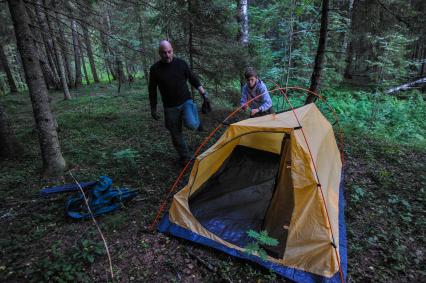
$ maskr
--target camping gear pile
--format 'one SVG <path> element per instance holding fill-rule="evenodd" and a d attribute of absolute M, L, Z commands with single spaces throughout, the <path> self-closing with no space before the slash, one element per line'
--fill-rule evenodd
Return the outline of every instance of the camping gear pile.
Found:
<path fill-rule="evenodd" d="M 68 192 L 78 192 L 75 195 L 68 197 L 65 207 L 66 214 L 70 217 L 76 219 L 85 219 L 90 218 L 92 213 L 94 217 L 116 210 L 123 207 L 125 202 L 129 201 L 137 195 L 137 191 L 126 188 L 112 188 L 112 180 L 106 176 L 100 176 L 98 181 L 87 182 L 76 184 L 78 183 L 67 184 L 43 189 L 39 192 L 42 196 L 47 197 L 53 194 Z M 87 207 L 85 197 L 81 191 L 84 190 L 90 210 Z"/>

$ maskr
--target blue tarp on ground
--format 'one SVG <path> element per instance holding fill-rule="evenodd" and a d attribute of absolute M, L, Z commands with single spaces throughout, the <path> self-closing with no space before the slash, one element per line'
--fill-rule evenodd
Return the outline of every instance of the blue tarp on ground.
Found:
<path fill-rule="evenodd" d="M 230 255 L 249 260 L 255 262 L 268 269 L 269 269 L 286 278 L 298 282 L 316 282 L 333 283 L 342 282 L 338 271 L 333 277 L 329 278 L 307 272 L 293 268 L 280 265 L 264 260 L 259 257 L 233 249 L 181 227 L 169 221 L 168 214 L 165 214 L 158 228 L 160 232 L 167 233 L 204 245 L 220 250 Z M 347 267 L 347 250 L 346 227 L 344 217 L 344 181 L 342 176 L 340 185 L 339 202 L 339 250 L 342 270 L 345 282 L 346 282 Z"/>

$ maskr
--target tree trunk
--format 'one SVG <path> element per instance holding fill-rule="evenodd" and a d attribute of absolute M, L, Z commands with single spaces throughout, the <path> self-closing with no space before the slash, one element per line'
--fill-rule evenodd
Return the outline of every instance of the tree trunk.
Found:
<path fill-rule="evenodd" d="M 90 85 L 90 82 L 86 66 L 86 63 L 85 62 L 83 49 L 81 49 L 81 63 L 82 61 L 83 70 L 86 82 L 86 85 Z"/>
<path fill-rule="evenodd" d="M 37 22 L 38 22 L 35 11 L 37 8 L 36 6 L 32 6 L 33 9 L 30 8 L 30 6 L 26 6 L 26 9 L 29 16 L 30 24 L 30 28 L 34 38 L 33 42 L 36 49 L 39 61 L 42 71 L 45 82 L 48 89 L 56 87 L 55 77 L 47 61 L 46 62 L 47 55 L 43 53 L 44 48 L 41 46 L 43 39 L 40 33 L 40 29 L 34 28 L 38 25 Z"/>
<path fill-rule="evenodd" d="M 344 78 L 347 79 L 352 79 L 352 72 L 353 66 L 352 68 L 353 56 L 353 45 L 351 41 L 348 46 L 346 60 L 345 59 L 346 65 L 344 73 Z"/>
<path fill-rule="evenodd" d="M 121 58 L 118 55 L 116 58 L 116 68 L 117 68 L 116 72 L 118 76 L 118 93 L 120 93 L 121 89 L 122 82 L 123 84 L 125 80 L 124 77 L 123 66 Z"/>
<path fill-rule="evenodd" d="M 47 35 L 50 35 L 51 37 L 49 41 L 51 42 L 52 46 L 53 53 L 56 60 L 56 66 L 58 71 L 59 77 L 61 84 L 62 90 L 64 93 L 64 100 L 71 99 L 71 95 L 68 88 L 67 80 L 65 76 L 65 69 L 62 61 L 62 57 L 60 49 L 58 45 L 54 30 L 49 16 L 49 12 L 46 7 L 47 7 L 45 0 L 43 0 L 43 5 L 45 8 L 44 13 L 40 11 L 40 16 L 42 20 L 45 24 L 45 28 L 47 29 Z M 40 4 L 42 1 L 37 2 Z"/>
<path fill-rule="evenodd" d="M 123 62 L 120 56 L 118 54 L 116 57 L 116 63 L 118 78 L 122 83 L 125 82 L 125 76 Z"/>
<path fill-rule="evenodd" d="M 244 69 L 248 64 L 247 57 L 248 59 L 248 49 L 249 35 L 248 26 L 249 28 L 248 19 L 248 0 L 237 0 L 237 20 L 239 29 L 238 31 L 237 40 L 241 46 L 241 66 L 243 66 L 239 73 L 240 83 L 240 88 L 242 89 L 244 82 Z"/>
<path fill-rule="evenodd" d="M 325 57 L 325 52 L 327 41 L 328 18 L 328 14 L 329 0 L 323 0 L 322 2 L 321 23 L 319 41 L 316 55 L 315 60 L 313 72 L 311 78 L 311 82 L 309 90 L 312 92 L 317 93 L 320 85 L 321 75 L 323 64 Z M 318 98 L 311 93 L 309 93 L 305 103 L 306 104 L 314 102 Z"/>
<path fill-rule="evenodd" d="M 414 43 L 414 46 L 411 46 L 412 51 L 411 56 L 411 60 L 413 60 L 413 61 L 419 58 L 418 55 L 419 51 L 418 53 L 420 46 L 420 39 L 418 40 Z"/>
<path fill-rule="evenodd" d="M 145 81 L 147 86 L 149 85 L 149 71 L 148 69 L 144 64 L 143 69 Z"/>
<path fill-rule="evenodd" d="M 118 74 L 117 74 L 115 69 L 117 69 L 113 67 L 113 64 L 109 64 L 108 66 L 113 80 L 117 80 L 118 78 Z"/>
<path fill-rule="evenodd" d="M 57 43 L 54 35 L 54 31 L 51 29 L 53 37 L 53 43 L 55 59 L 56 59 L 59 71 L 60 79 L 62 88 L 64 95 L 64 99 L 66 100 L 71 99 L 71 96 L 69 91 L 68 84 L 66 76 L 66 73 L 60 48 Z M 48 22 L 49 24 L 49 19 Z"/>
<path fill-rule="evenodd" d="M 18 84 L 18 89 L 23 88 L 21 89 L 25 89 L 26 88 L 25 77 L 24 71 L 22 67 L 22 59 L 17 49 L 16 53 L 17 52 L 14 58 L 15 64 L 15 70 L 14 74 L 18 74 L 15 77 Z"/>
<path fill-rule="evenodd" d="M 0 61 L 6 74 L 7 79 L 9 86 L 10 92 L 13 93 L 18 93 L 18 90 L 16 85 L 6 56 L 2 43 L 0 41 Z"/>
<path fill-rule="evenodd" d="M 61 175 L 66 168 L 66 164 L 61 152 L 58 136 L 55 126 L 55 122 L 54 117 L 50 109 L 49 100 L 47 89 L 43 79 L 40 65 L 37 59 L 37 54 L 33 46 L 31 33 L 28 25 L 29 21 L 23 0 L 8 0 L 10 13 L 14 26 L 18 49 L 21 55 L 27 83 L 32 104 L 35 121 L 37 126 L 38 134 L 42 157 L 43 167 L 43 174 L 47 176 L 57 175 Z"/>
<path fill-rule="evenodd" d="M 65 71 L 64 65 L 62 61 L 62 55 L 60 49 L 57 42 L 57 38 L 55 32 L 53 28 L 52 23 L 48 14 L 48 10 L 45 8 L 47 7 L 45 2 L 43 0 L 43 6 L 45 7 L 44 16 L 45 17 L 42 16 L 45 20 L 47 24 L 47 27 L 51 36 L 51 40 L 55 59 L 56 59 L 57 66 L 60 80 L 65 100 L 70 99 L 71 99 L 71 96 L 68 87 Z M 44 13 L 40 13 L 41 15 Z"/>
<path fill-rule="evenodd" d="M 193 70 L 193 25 L 191 17 L 189 17 L 189 30 L 188 45 L 188 49 L 190 68 L 192 72 Z M 191 0 L 189 0 L 188 3 L 188 13 L 191 14 Z"/>
<path fill-rule="evenodd" d="M 74 49 L 74 53 L 75 71 L 75 85 L 74 85 L 76 88 L 82 85 L 81 63 L 81 57 L 80 46 L 78 36 L 77 28 L 77 24 L 75 19 L 72 19 L 71 22 L 72 33 L 72 37 Z"/>
<path fill-rule="evenodd" d="M 11 126 L 10 121 L 7 116 L 2 105 L 0 103 L 0 158 L 14 158 L 18 156 L 22 153 L 22 146 L 18 142 L 12 127 Z"/>
<path fill-rule="evenodd" d="M 341 57 L 344 56 L 345 53 L 348 49 L 348 47 L 350 39 L 350 28 L 351 24 L 349 22 L 349 26 L 346 28 L 345 29 L 342 36 L 343 36 L 341 48 L 341 53 L 338 54 L 337 57 L 340 60 Z M 353 5 L 354 0 L 349 0 L 348 2 L 348 6 L 347 8 L 349 21 L 351 21 L 352 17 Z M 346 9 L 345 5 L 341 5 L 344 6 L 341 8 Z"/>
<path fill-rule="evenodd" d="M 133 63 L 130 67 L 130 72 L 131 70 L 132 75 L 136 76 L 138 70 L 136 68 L 134 64 Z"/>
<path fill-rule="evenodd" d="M 193 44 L 193 27 L 192 18 L 190 17 L 188 17 L 189 23 L 189 27 L 188 46 L 188 51 L 189 57 L 190 69 L 193 73 L 193 55 L 194 51 Z M 192 14 L 191 5 L 191 1 L 193 0 L 189 0 L 188 3 L 188 14 L 190 15 Z M 191 86 L 191 91 L 192 99 L 196 98 L 195 97 L 195 91 L 193 86 Z"/>
<path fill-rule="evenodd" d="M 56 21 L 59 32 L 58 40 L 63 59 L 64 67 L 66 75 L 68 86 L 71 89 L 74 85 L 74 81 L 72 73 L 70 61 L 68 55 L 70 53 L 68 49 L 68 43 L 66 42 L 64 29 L 63 24 L 61 20 L 61 16 L 56 12 L 55 11 Z"/>
<path fill-rule="evenodd" d="M 1 76 L 0 78 L 0 96 L 5 94 L 6 93 L 5 88 L 4 82 Z"/>
<path fill-rule="evenodd" d="M 41 30 L 41 34 L 43 41 L 48 64 L 53 76 L 54 80 L 55 88 L 60 89 L 61 87 L 58 68 L 55 62 L 54 57 L 54 51 L 52 39 L 51 39 L 48 25 L 47 24 L 46 19 L 41 7 L 42 3 L 40 0 L 38 0 L 36 5 L 34 6 L 38 23 Z"/>
<path fill-rule="evenodd" d="M 249 38 L 249 33 L 248 26 L 249 28 L 248 19 L 248 0 L 238 0 L 237 5 L 238 15 L 237 19 L 239 26 L 238 38 L 238 42 L 240 42 L 242 46 L 246 48 L 248 46 Z"/>
<path fill-rule="evenodd" d="M 359 0 L 350 0 L 351 4 L 349 12 L 350 12 L 350 19 L 351 23 L 350 25 L 350 29 L 348 32 L 349 36 L 348 37 L 348 42 L 346 52 L 346 57 L 345 61 L 346 65 L 343 77 L 346 79 L 352 79 L 353 63 L 354 50 L 354 46 L 353 41 L 355 40 L 354 29 L 355 21 L 354 16 L 355 18 L 355 12 L 359 5 Z"/>
<path fill-rule="evenodd" d="M 145 40 L 143 30 L 142 20 L 143 19 L 139 18 L 139 32 L 140 36 L 139 41 L 140 39 L 140 44 L 144 53 L 142 56 L 142 62 L 143 66 L 142 67 L 144 74 L 145 81 L 147 86 L 148 86 L 149 82 L 149 73 L 147 56 L 146 51 Z"/>
<path fill-rule="evenodd" d="M 106 71 L 109 84 L 111 84 L 112 81 L 111 80 L 110 72 L 107 64 L 107 62 L 105 59 L 105 69 Z"/>
<path fill-rule="evenodd" d="M 103 14 L 102 21 L 102 30 L 99 31 L 99 35 L 101 40 L 101 45 L 103 50 L 105 63 L 107 67 L 108 71 L 112 76 L 114 81 L 115 80 L 117 79 L 117 75 L 112 66 L 113 66 L 112 59 L 115 55 L 111 51 L 109 47 L 109 43 L 108 36 L 106 36 L 110 34 L 111 26 L 109 14 L 109 11 L 107 11 Z"/>
<path fill-rule="evenodd" d="M 85 44 L 86 49 L 92 73 L 93 78 L 95 83 L 99 83 L 99 79 L 97 73 L 95 63 L 92 49 L 90 39 L 90 37 L 87 26 L 84 23 L 82 26 L 84 36 Z"/>
<path fill-rule="evenodd" d="M 124 59 L 125 65 L 124 63 L 126 74 L 125 80 L 128 80 L 132 75 L 131 70 L 130 70 L 128 62 L 126 58 Z"/>
<path fill-rule="evenodd" d="M 385 92 L 387 94 L 391 94 L 396 92 L 403 91 L 411 89 L 420 85 L 426 85 L 426 77 L 424 77 L 415 81 L 404 84 L 390 89 Z"/>

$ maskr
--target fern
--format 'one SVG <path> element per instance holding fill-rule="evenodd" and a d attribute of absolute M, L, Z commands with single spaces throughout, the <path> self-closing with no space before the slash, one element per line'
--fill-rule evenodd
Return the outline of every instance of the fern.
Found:
<path fill-rule="evenodd" d="M 247 233 L 249 237 L 254 239 L 254 242 L 249 243 L 245 248 L 245 252 L 249 254 L 256 255 L 263 259 L 264 260 L 266 260 L 267 256 L 267 254 L 265 250 L 261 248 L 262 245 L 267 246 L 277 246 L 279 242 L 276 239 L 269 236 L 266 230 L 260 232 L 260 233 L 253 230 L 248 230 Z"/>

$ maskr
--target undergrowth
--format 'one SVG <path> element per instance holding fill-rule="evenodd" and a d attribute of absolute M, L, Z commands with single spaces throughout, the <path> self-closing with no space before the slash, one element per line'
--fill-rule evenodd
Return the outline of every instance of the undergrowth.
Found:
<path fill-rule="evenodd" d="M 378 92 L 370 92 L 357 90 L 343 89 L 336 88 L 323 90 L 321 94 L 329 105 L 335 110 L 345 135 L 370 135 L 373 139 L 384 140 L 393 144 L 400 144 L 418 148 L 425 148 L 426 144 L 426 129 L 424 121 L 426 121 L 426 103 L 423 95 L 417 91 L 413 91 L 407 95 L 405 99 L 399 99 L 395 97 Z M 291 90 L 288 94 L 293 107 L 298 107 L 303 106 L 306 95 L 298 91 Z M 280 95 L 273 95 L 273 102 L 274 108 L 278 111 L 287 110 L 291 108 L 287 101 Z M 331 111 L 323 101 L 318 100 L 317 105 L 333 125 L 336 120 Z"/>
<path fill-rule="evenodd" d="M 147 233 L 145 228 L 153 218 L 163 196 L 180 170 L 170 137 L 162 121 L 151 120 L 146 87 L 141 80 L 131 85 L 125 84 L 118 95 L 116 85 L 91 85 L 73 91 L 73 99 L 65 102 L 60 92 L 51 92 L 52 108 L 57 119 L 62 152 L 78 181 L 96 180 L 99 175 L 111 176 L 115 185 L 137 189 L 140 195 L 121 211 L 98 219 L 112 247 L 113 264 L 122 281 L 172 281 L 195 280 L 218 281 L 218 275 L 184 257 L 178 248 L 190 245 L 187 241 L 170 240 L 164 241 L 165 236 Z M 387 95 L 347 89 L 329 89 L 322 92 L 328 103 L 335 108 L 345 135 L 346 170 L 345 174 L 348 242 L 349 278 L 355 282 L 380 281 L 386 282 L 418 281 L 426 275 L 422 270 L 425 260 L 425 185 L 425 101 L 421 94 L 412 91 L 403 100 Z M 41 165 L 40 152 L 29 97 L 23 94 L 0 96 L 20 142 L 25 145 L 25 153 L 17 160 L 0 160 L 0 200 L 3 205 L 0 210 L 0 281 L 18 282 L 27 281 L 51 282 L 80 281 L 107 281 L 106 258 L 98 235 L 90 222 L 73 222 L 65 219 L 63 211 L 66 196 L 49 199 L 40 199 L 37 192 L 44 186 L 73 182 L 69 177 L 47 183 L 39 177 Z M 214 263 L 226 281 L 274 281 L 281 280 L 275 274 L 218 252 L 196 246 L 200 257 Z M 217 101 L 212 91 L 213 112 L 201 119 L 209 132 L 222 121 L 238 102 L 238 95 L 222 93 Z M 185 133 L 192 151 L 204 139 L 208 132 Z M 273 95 L 275 110 L 289 109 L 289 105 Z M 305 98 L 289 91 L 294 106 L 302 106 Z M 317 105 L 333 124 L 333 115 L 321 101 Z M 180 271 L 191 265 L 187 277 Z"/>

